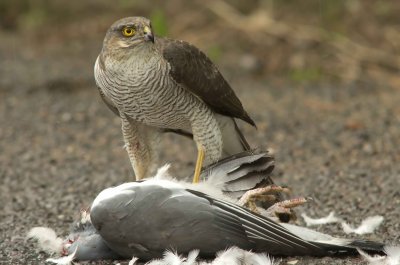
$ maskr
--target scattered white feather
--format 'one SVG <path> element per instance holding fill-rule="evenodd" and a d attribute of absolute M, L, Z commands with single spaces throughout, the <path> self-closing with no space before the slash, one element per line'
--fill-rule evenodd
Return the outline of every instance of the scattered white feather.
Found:
<path fill-rule="evenodd" d="M 384 250 L 387 255 L 387 257 L 389 261 L 389 265 L 400 265 L 400 246 L 385 246 Z"/>
<path fill-rule="evenodd" d="M 45 227 L 34 227 L 28 232 L 27 237 L 28 239 L 31 238 L 38 240 L 39 248 L 43 251 L 50 254 L 57 253 L 61 253 L 62 249 L 63 241 L 63 239 L 58 237 L 53 229 Z"/>
<path fill-rule="evenodd" d="M 244 255 L 243 252 L 245 251 L 237 247 L 232 247 L 228 249 L 227 250 L 218 252 L 215 259 L 209 264 L 214 265 L 237 265 L 241 264 L 241 259 L 242 261 Z"/>
<path fill-rule="evenodd" d="M 388 256 L 382 256 L 376 255 L 372 256 L 368 254 L 360 249 L 356 249 L 364 259 L 371 265 L 400 265 L 400 246 L 387 246 L 383 249 L 387 255 Z"/>
<path fill-rule="evenodd" d="M 386 257 L 385 256 L 381 256 L 377 255 L 371 256 L 362 250 L 358 248 L 357 249 L 357 250 L 359 253 L 369 264 L 374 265 L 382 265 L 386 264 L 385 261 Z"/>
<path fill-rule="evenodd" d="M 369 233 L 371 233 L 383 222 L 384 218 L 381 216 L 377 216 L 369 217 L 362 221 L 361 225 L 357 228 L 352 228 L 349 224 L 345 223 L 342 219 L 335 216 L 334 212 L 329 212 L 331 213 L 327 216 L 322 218 L 316 219 L 314 219 L 308 216 L 304 213 L 301 214 L 301 215 L 306 223 L 307 226 L 326 224 L 331 223 L 342 222 L 341 224 L 343 229 L 345 233 L 349 234 L 350 233 L 355 233 L 361 235 Z"/>
<path fill-rule="evenodd" d="M 215 265 L 240 265 L 244 264 L 249 265 L 276 265 L 272 259 L 266 254 L 262 253 L 255 253 L 241 249 L 237 247 L 232 247 L 224 251 L 220 251 L 217 255 L 216 259 L 208 264 Z"/>
<path fill-rule="evenodd" d="M 260 265 L 273 265 L 275 264 L 273 259 L 271 259 L 271 257 L 264 253 L 257 253 L 247 252 L 245 256 L 245 258 L 243 264 Z"/>
<path fill-rule="evenodd" d="M 321 218 L 315 219 L 308 216 L 304 213 L 301 214 L 301 215 L 306 223 L 307 226 L 320 225 L 322 224 L 335 223 L 342 221 L 342 219 L 335 216 L 335 214 L 332 210 L 332 212 L 330 212 L 328 216 Z"/>
<path fill-rule="evenodd" d="M 200 250 L 196 249 L 191 251 L 188 253 L 188 256 L 186 260 L 183 264 L 184 265 L 196 265 L 196 260 L 200 252 Z"/>
<path fill-rule="evenodd" d="M 210 261 L 197 261 L 199 250 L 194 250 L 190 251 L 187 257 L 183 257 L 171 251 L 166 251 L 162 259 L 155 259 L 150 261 L 145 265 L 277 265 L 267 254 L 261 253 L 255 253 L 241 249 L 237 247 L 232 247 L 226 250 L 218 252 L 215 259 Z M 128 265 L 134 265 L 134 263 L 130 264 Z"/>
<path fill-rule="evenodd" d="M 353 228 L 348 224 L 344 222 L 342 223 L 342 227 L 345 233 L 347 234 L 351 233 L 355 233 L 361 235 L 369 233 L 371 233 L 383 222 L 384 218 L 381 216 L 372 216 L 374 217 L 369 217 L 363 220 L 360 226 L 356 228 Z"/>
<path fill-rule="evenodd" d="M 185 258 L 183 258 L 177 254 L 177 253 L 170 250 L 167 250 L 164 254 L 163 260 L 164 260 L 166 264 L 173 265 L 182 265 L 185 260 Z"/>
<path fill-rule="evenodd" d="M 131 260 L 129 261 L 128 265 L 135 265 L 137 260 L 138 260 L 138 258 L 134 256 L 133 256 Z"/>
<path fill-rule="evenodd" d="M 59 258 L 50 258 L 46 260 L 46 262 L 50 262 L 54 263 L 58 265 L 70 265 L 74 263 L 72 263 L 75 258 L 76 253 L 78 249 L 78 246 L 73 253 L 67 256 L 66 256 Z"/>
<path fill-rule="evenodd" d="M 81 216 L 80 223 L 82 224 L 91 223 L 90 214 L 90 212 L 86 210 L 82 210 L 81 212 Z"/>
<path fill-rule="evenodd" d="M 170 164 L 165 164 L 164 166 L 160 167 L 157 171 L 156 176 L 155 174 L 154 179 L 171 179 L 171 177 L 168 171 L 170 167 Z"/>
<path fill-rule="evenodd" d="M 145 264 L 147 265 L 183 265 L 186 259 L 178 255 L 177 253 L 170 250 L 168 250 L 164 252 L 163 257 L 162 259 L 155 259 L 150 261 Z"/>

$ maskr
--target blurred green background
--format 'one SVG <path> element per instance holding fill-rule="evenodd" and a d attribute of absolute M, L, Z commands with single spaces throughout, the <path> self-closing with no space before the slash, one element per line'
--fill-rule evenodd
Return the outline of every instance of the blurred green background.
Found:
<path fill-rule="evenodd" d="M 340 83 L 353 84 L 360 86 L 399 86 L 400 52 L 400 2 L 395 0 L 387 1 L 359 0 L 312 0 L 302 1 L 286 0 L 282 1 L 274 0 L 189 1 L 179 0 L 166 1 L 124 0 L 111 1 L 101 0 L 74 1 L 60 0 L 1 0 L 0 5 L 0 25 L 2 42 L 0 54 L 4 60 L 15 61 L 43 60 L 37 66 L 47 62 L 55 75 L 54 82 L 68 83 L 73 78 L 86 82 L 91 69 L 84 73 L 67 75 L 66 71 L 73 72 L 76 67 L 90 67 L 101 47 L 101 42 L 106 30 L 113 21 L 125 16 L 143 15 L 150 18 L 158 35 L 166 35 L 194 43 L 209 55 L 228 75 L 237 74 L 250 74 L 256 78 L 265 77 L 272 82 L 279 83 L 305 84 L 322 83 L 336 84 Z M 13 70 L 2 70 L 3 75 L 10 71 L 15 78 L 19 76 L 16 72 L 24 70 L 15 65 Z M 87 62 L 76 66 L 78 59 L 73 61 L 74 56 Z M 57 62 L 61 64 L 72 64 L 72 67 L 57 66 Z M 11 81 L 2 81 L 3 85 L 10 85 Z M 32 76 L 41 75 L 35 71 Z"/>

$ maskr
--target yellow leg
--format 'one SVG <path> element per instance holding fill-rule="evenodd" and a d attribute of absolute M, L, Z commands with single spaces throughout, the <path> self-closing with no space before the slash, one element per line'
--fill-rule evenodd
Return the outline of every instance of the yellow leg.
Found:
<path fill-rule="evenodd" d="M 202 167 L 204 159 L 205 154 L 204 150 L 201 146 L 199 147 L 198 148 L 198 153 L 195 170 L 193 179 L 193 183 L 199 183 L 200 181 L 200 174 Z"/>

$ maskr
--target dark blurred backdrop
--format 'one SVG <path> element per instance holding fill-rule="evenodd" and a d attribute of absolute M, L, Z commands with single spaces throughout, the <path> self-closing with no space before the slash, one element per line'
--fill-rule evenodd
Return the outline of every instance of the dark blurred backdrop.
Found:
<path fill-rule="evenodd" d="M 389 1 L 359 0 L 316 0 L 298 1 L 290 0 L 280 1 L 268 0 L 194 1 L 174 0 L 170 1 L 122 0 L 113 1 L 99 0 L 78 1 L 60 0 L 2 0 L 0 4 L 0 36 L 2 40 L 0 45 L 1 73 L 0 90 L 16 86 L 30 88 L 46 84 L 52 86 L 77 86 L 83 83 L 92 82 L 92 64 L 101 47 L 101 42 L 106 30 L 113 21 L 125 16 L 146 16 L 152 19 L 154 27 L 159 35 L 166 35 L 194 43 L 209 55 L 228 75 L 239 74 L 250 74 L 257 78 L 261 76 L 278 84 L 345 83 L 365 87 L 380 85 L 397 87 L 399 82 L 400 55 L 400 2 L 395 0 Z M 26 80 L 26 75 L 31 76 L 30 80 Z"/>

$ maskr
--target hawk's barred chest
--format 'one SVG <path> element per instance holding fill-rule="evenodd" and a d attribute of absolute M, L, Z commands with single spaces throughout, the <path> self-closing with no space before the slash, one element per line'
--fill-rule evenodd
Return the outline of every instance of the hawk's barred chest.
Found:
<path fill-rule="evenodd" d="M 104 94 L 120 112 L 124 113 L 135 120 L 152 126 L 177 129 L 187 129 L 191 127 L 187 118 L 188 114 L 196 104 L 198 100 L 191 94 L 174 82 L 174 81 L 169 75 L 170 65 L 158 54 L 153 52 L 152 56 L 131 56 L 125 59 L 116 61 L 110 58 L 106 58 L 102 63 L 98 57 L 95 66 L 95 78 L 98 86 Z"/>

